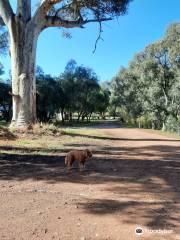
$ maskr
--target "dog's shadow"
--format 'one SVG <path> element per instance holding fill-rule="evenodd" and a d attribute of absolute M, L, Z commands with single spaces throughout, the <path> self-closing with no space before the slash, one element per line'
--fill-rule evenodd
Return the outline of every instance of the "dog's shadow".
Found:
<path fill-rule="evenodd" d="M 65 166 L 65 173 L 68 175 L 83 175 L 81 176 L 89 175 L 96 172 L 95 170 L 97 170 L 89 165 L 91 165 L 90 163 L 86 163 L 86 167 L 85 168 L 81 170 L 78 162 L 76 162 L 78 161 L 74 162 L 72 167 L 71 169 L 67 169 Z"/>

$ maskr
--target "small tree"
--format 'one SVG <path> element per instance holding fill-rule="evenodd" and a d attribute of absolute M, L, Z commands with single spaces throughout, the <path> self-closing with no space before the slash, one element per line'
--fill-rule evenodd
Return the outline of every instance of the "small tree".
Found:
<path fill-rule="evenodd" d="M 70 60 L 66 65 L 64 73 L 60 75 L 58 82 L 60 87 L 62 91 L 60 104 L 60 108 L 62 120 L 64 123 L 65 118 L 64 113 L 65 115 L 65 109 L 69 114 L 71 119 L 72 117 L 72 113 L 75 109 L 75 103 L 77 102 L 76 95 L 77 94 L 75 90 L 75 77 L 76 63 L 74 60 Z"/>
<path fill-rule="evenodd" d="M 67 65 L 65 69 L 65 71 L 59 78 L 59 85 L 60 85 L 63 92 L 62 95 L 65 96 L 61 100 L 61 114 L 62 116 L 65 109 L 69 114 L 70 118 L 71 121 L 73 112 L 77 112 L 78 114 L 78 120 L 82 119 L 83 120 L 95 109 L 91 107 L 93 103 L 92 95 L 92 91 L 93 92 L 100 89 L 100 87 L 98 83 L 98 79 L 96 75 L 92 69 L 82 66 L 77 66 L 76 62 L 74 60 L 70 60 Z"/>
<path fill-rule="evenodd" d="M 98 79 L 96 75 L 92 69 L 81 66 L 80 66 L 78 67 L 77 67 L 75 72 L 76 86 L 76 108 L 78 111 L 78 121 L 81 117 L 82 122 L 87 116 L 88 118 L 89 113 L 92 111 L 90 105 L 92 105 L 91 97 L 92 93 L 93 92 L 100 89 L 100 87 L 98 83 Z"/>

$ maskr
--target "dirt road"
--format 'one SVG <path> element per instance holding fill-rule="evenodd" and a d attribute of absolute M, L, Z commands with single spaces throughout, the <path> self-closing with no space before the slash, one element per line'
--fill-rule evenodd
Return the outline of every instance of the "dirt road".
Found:
<path fill-rule="evenodd" d="M 13 239 L 22 240 L 45 239 L 80 240 L 132 240 L 136 239 L 155 240 L 180 240 L 180 144 L 179 140 L 158 135 L 141 130 L 120 128 L 112 123 L 97 126 L 99 134 L 86 136 L 75 136 L 70 140 L 67 136 L 63 141 L 63 147 L 59 149 L 46 148 L 47 154 L 40 155 L 37 149 L 14 147 L 12 141 L 1 144 L 0 148 L 2 152 L 0 156 L 0 240 L 7 240 Z M 70 149 L 80 148 L 82 147 L 91 148 L 94 154 L 93 159 L 88 162 L 86 171 L 82 173 L 78 172 L 76 168 L 70 173 L 66 173 L 64 166 L 64 154 Z M 137 226 L 142 228 L 143 234 L 138 236 L 134 233 Z M 52 139 L 48 139 L 49 145 Z"/>

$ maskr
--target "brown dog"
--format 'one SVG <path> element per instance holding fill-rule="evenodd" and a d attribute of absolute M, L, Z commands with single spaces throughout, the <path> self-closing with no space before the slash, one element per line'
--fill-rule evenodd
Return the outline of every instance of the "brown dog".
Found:
<path fill-rule="evenodd" d="M 88 149 L 84 149 L 86 150 L 73 150 L 68 153 L 67 154 L 65 158 L 65 167 L 66 165 L 67 169 L 71 169 L 74 162 L 74 161 L 78 161 L 79 163 L 80 170 L 83 170 L 85 168 L 85 164 L 86 160 L 92 157 L 92 152 Z"/>

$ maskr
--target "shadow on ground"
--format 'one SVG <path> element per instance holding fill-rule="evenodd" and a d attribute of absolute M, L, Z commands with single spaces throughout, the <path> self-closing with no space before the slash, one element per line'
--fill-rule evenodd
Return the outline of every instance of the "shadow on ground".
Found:
<path fill-rule="evenodd" d="M 104 147 L 94 152 L 95 156 L 87 165 L 87 170 L 81 174 L 75 168 L 71 173 L 67 173 L 64 167 L 64 154 L 70 149 L 53 149 L 29 148 L 5 146 L 1 146 L 0 149 L 6 151 L 6 153 L 1 153 L 0 158 L 0 180 L 14 180 L 21 181 L 29 179 L 38 181 L 40 180 L 45 181 L 51 184 L 58 182 L 60 183 L 67 182 L 87 184 L 102 184 L 107 183 L 105 191 L 109 192 L 109 199 L 87 199 L 79 204 L 82 210 L 90 214 L 96 214 L 100 215 L 107 214 L 126 215 L 124 221 L 130 223 L 137 223 L 145 219 L 147 226 L 151 227 L 168 229 L 172 227 L 177 227 L 179 223 L 178 221 L 180 188 L 180 152 L 179 147 L 171 146 L 165 146 L 158 145 L 138 148 L 128 147 Z M 161 200 L 154 199 L 149 200 L 151 195 L 158 196 Z M 47 151 L 47 155 L 32 152 L 37 152 L 42 150 Z M 110 197 L 114 194 L 116 196 L 116 200 Z M 126 199 L 122 201 L 122 196 L 126 196 Z M 108 183 L 114 183 L 109 188 Z M 147 196 L 147 201 L 144 200 L 144 196 Z M 17 154 L 12 151 L 19 151 Z M 72 143 L 69 147 L 73 147 Z M 140 199 L 136 199 L 138 195 Z"/>
<path fill-rule="evenodd" d="M 143 138 L 124 138 L 112 137 L 104 136 L 90 135 L 86 134 L 72 133 L 64 132 L 63 135 L 66 135 L 74 137 L 83 137 L 95 139 L 104 140 L 122 141 L 154 141 L 171 142 L 180 142 L 180 140 L 176 139 L 172 139 L 162 138 L 159 139 L 155 138 L 147 138 L 149 139 Z"/>

